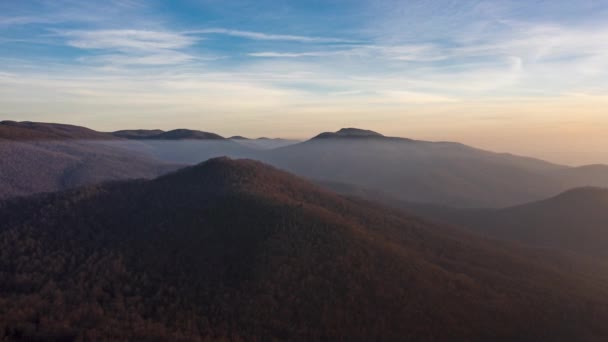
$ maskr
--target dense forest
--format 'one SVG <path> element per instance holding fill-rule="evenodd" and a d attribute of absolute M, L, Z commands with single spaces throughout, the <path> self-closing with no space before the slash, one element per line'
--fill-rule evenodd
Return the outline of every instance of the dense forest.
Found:
<path fill-rule="evenodd" d="M 598 341 L 608 339 L 608 290 L 605 285 L 608 278 L 605 265 L 570 256 L 486 240 L 451 227 L 440 227 L 389 209 L 335 195 L 287 173 L 254 161 L 234 161 L 222 157 L 152 180 L 114 182 L 62 192 L 0 202 L 0 336 L 8 340 L 202 340 L 219 339 L 242 340 L 340 340 L 491 341 Z"/>

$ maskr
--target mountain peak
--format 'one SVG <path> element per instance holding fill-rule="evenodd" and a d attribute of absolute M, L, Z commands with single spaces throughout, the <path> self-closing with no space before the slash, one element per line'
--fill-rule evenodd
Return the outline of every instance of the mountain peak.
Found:
<path fill-rule="evenodd" d="M 385 136 L 375 131 L 356 128 L 343 128 L 335 132 L 324 132 L 318 135 L 310 140 L 325 139 L 356 139 L 360 140 L 367 139 L 379 140 L 404 141 L 410 142 L 414 140 L 405 138 L 395 137 L 391 137 Z"/>
<path fill-rule="evenodd" d="M 374 131 L 355 128 L 343 128 L 335 132 L 325 132 L 318 135 L 312 139 L 342 138 L 384 138 L 383 135 Z"/>
<path fill-rule="evenodd" d="M 224 138 L 218 134 L 196 130 L 186 129 L 176 129 L 168 131 L 156 130 L 143 130 L 126 130 L 114 132 L 112 134 L 118 137 L 130 139 L 157 140 L 223 140 Z"/>
<path fill-rule="evenodd" d="M 267 195 L 276 195 L 289 189 L 296 192 L 308 192 L 313 189 L 318 189 L 315 185 L 300 179 L 290 174 L 258 161 L 249 159 L 232 159 L 228 157 L 217 157 L 158 178 L 156 182 L 169 184 L 194 191 L 231 193 L 236 192 L 254 192 Z"/>
<path fill-rule="evenodd" d="M 340 135 L 359 136 L 383 136 L 383 135 L 374 131 L 355 128 L 343 128 L 338 131 L 335 133 Z"/>

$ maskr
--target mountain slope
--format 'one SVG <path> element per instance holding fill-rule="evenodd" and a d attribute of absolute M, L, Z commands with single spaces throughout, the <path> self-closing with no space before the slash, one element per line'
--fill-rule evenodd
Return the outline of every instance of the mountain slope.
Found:
<path fill-rule="evenodd" d="M 340 130 L 338 139 L 330 136 L 312 139 L 306 142 L 271 151 L 264 160 L 272 164 L 309 178 L 323 181 L 351 184 L 361 187 L 382 191 L 402 200 L 437 203 L 464 207 L 487 206 L 504 206 L 542 198 L 558 193 L 561 188 L 559 181 L 546 176 L 541 172 L 558 170 L 562 167 L 530 158 L 519 158 L 479 150 L 455 143 L 436 143 L 397 138 L 390 138 L 379 135 L 355 135 L 359 138 L 346 139 Z"/>
<path fill-rule="evenodd" d="M 570 188 L 579 187 L 583 185 L 585 186 L 602 187 L 608 187 L 608 165 L 601 165 L 587 165 L 578 167 L 574 167 L 555 171 L 555 177 L 561 178 L 566 185 Z"/>
<path fill-rule="evenodd" d="M 608 189 L 598 188 L 578 188 L 563 193 L 550 199 L 503 209 L 486 209 L 462 210 L 429 206 L 408 206 L 415 212 L 433 218 L 467 227 L 479 233 L 492 237 L 516 241 L 534 246 L 554 248 L 602 258 L 608 257 Z"/>
<path fill-rule="evenodd" d="M 570 168 L 536 159 L 480 150 L 457 143 L 419 141 L 401 138 L 387 137 L 372 131 L 349 128 L 333 133 L 323 133 L 308 141 L 274 150 L 259 157 L 264 161 L 308 178 L 331 183 L 342 183 L 385 193 L 390 196 L 405 201 L 422 202 L 460 207 L 503 207 L 525 203 L 553 196 L 574 186 L 599 185 L 608 186 L 608 169 L 600 167 L 592 168 Z"/>
<path fill-rule="evenodd" d="M 176 166 L 158 161 L 145 156 L 127 150 L 89 141 L 71 142 L 67 141 L 23 142 L 6 142 L 0 142 L 0 200 L 6 198 L 60 190 L 82 185 L 91 184 L 109 180 L 141 178 L 152 178 L 176 168 Z"/>
<path fill-rule="evenodd" d="M 0 141 L 3 139 L 15 141 L 50 140 L 66 140 L 70 139 L 93 140 L 109 140 L 116 138 L 109 134 L 95 131 L 84 127 L 62 124 L 48 123 L 30 122 L 0 121 Z"/>
<path fill-rule="evenodd" d="M 386 137 L 379 133 L 370 130 L 366 130 L 354 128 L 343 128 L 336 132 L 323 132 L 312 139 L 400 139 L 404 140 L 411 141 L 411 139 Z"/>
<path fill-rule="evenodd" d="M 139 143 L 121 139 L 82 127 L 68 125 L 24 122 L 1 122 L 0 127 L 0 200 L 16 196 L 30 195 L 34 193 L 56 191 L 81 185 L 97 183 L 102 181 L 135 178 L 152 178 L 176 168 L 176 166 L 152 158 L 150 154 L 137 151 Z"/>
<path fill-rule="evenodd" d="M 432 341 L 512 341 L 592 341 L 608 337 L 608 294 L 605 269 L 582 261 L 482 240 L 454 229 L 435 226 L 397 212 L 342 198 L 286 173 L 256 162 L 215 159 L 151 181 L 121 182 L 3 203 L 0 208 L 0 271 L 4 280 L 0 285 L 0 331 L 11 337 L 31 338 L 148 339 L 177 339 L 228 338 L 300 340 L 370 339 Z"/>

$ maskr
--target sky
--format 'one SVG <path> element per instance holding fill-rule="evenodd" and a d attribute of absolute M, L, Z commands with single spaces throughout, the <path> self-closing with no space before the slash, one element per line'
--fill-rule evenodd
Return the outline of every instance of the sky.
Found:
<path fill-rule="evenodd" d="M 510 1 L 450 0 L 299 1 L 137 0 L 80 1 L 74 0 L 0 0 L 0 119 L 71 123 L 104 131 L 133 128 L 191 128 L 231 135 L 307 138 L 318 133 L 348 127 L 372 129 L 387 135 L 439 141 L 457 141 L 485 149 L 528 155 L 570 165 L 608 163 L 608 0 L 514 0 Z"/>

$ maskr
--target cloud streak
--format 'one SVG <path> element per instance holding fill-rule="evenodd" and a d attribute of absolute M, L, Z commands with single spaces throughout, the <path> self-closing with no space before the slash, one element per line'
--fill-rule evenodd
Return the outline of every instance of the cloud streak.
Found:
<path fill-rule="evenodd" d="M 200 39 L 193 37 L 168 31 L 128 30 L 56 30 L 53 34 L 67 39 L 66 44 L 72 47 L 85 50 L 102 50 L 102 55 L 83 57 L 79 61 L 116 65 L 156 65 L 181 64 L 198 59 L 193 55 L 180 51 L 195 44 Z"/>
<path fill-rule="evenodd" d="M 209 29 L 204 29 L 185 31 L 184 33 L 193 35 L 196 34 L 201 34 L 205 35 L 210 34 L 218 34 L 254 40 L 271 41 L 287 41 L 305 43 L 346 43 L 350 44 L 361 43 L 361 41 L 347 39 L 326 37 L 316 37 L 296 35 L 273 34 L 251 31 L 246 31 L 222 28 L 207 28 Z"/>

